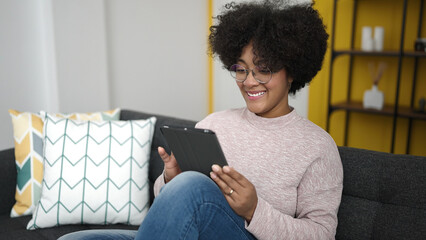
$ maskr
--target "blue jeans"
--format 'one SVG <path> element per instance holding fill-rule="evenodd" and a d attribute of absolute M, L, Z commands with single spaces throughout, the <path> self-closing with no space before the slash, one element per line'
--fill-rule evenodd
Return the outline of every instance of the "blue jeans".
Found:
<path fill-rule="evenodd" d="M 123 230 L 102 230 L 92 234 L 87 234 L 91 231 L 84 231 L 66 235 L 70 239 L 135 239 L 139 240 L 154 239 L 244 239 L 250 240 L 256 238 L 245 229 L 245 221 L 232 210 L 219 188 L 210 178 L 200 173 L 194 172 L 185 172 L 180 174 L 162 188 L 161 192 L 156 198 L 147 215 L 135 236 L 135 231 L 126 231 L 127 235 L 123 236 Z M 79 234 L 84 234 L 84 238 L 80 238 Z"/>
<path fill-rule="evenodd" d="M 86 230 L 70 233 L 58 238 L 58 240 L 132 240 L 135 238 L 137 231 L 135 230 L 126 230 L 104 229 L 100 229 L 98 230 Z"/>

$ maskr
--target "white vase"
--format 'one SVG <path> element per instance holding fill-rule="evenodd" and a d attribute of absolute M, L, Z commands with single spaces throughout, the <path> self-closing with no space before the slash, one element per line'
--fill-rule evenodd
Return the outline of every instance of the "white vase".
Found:
<path fill-rule="evenodd" d="M 382 91 L 378 90 L 378 89 L 377 85 L 373 85 L 371 89 L 364 92 L 363 101 L 363 107 L 366 108 L 370 108 L 379 110 L 383 109 L 384 101 L 384 95 Z"/>

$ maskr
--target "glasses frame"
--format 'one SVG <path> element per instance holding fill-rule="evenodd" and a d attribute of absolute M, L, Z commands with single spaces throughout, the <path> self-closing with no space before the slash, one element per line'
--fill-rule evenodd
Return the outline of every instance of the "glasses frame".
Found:
<path fill-rule="evenodd" d="M 268 67 L 262 69 L 267 70 L 270 72 L 270 78 L 266 81 L 264 81 L 257 79 L 256 75 L 254 71 L 256 69 L 249 69 L 239 64 L 234 64 L 228 69 L 230 73 L 230 74 L 235 80 L 236 81 L 242 83 L 246 80 L 249 74 L 249 72 L 251 72 L 253 77 L 258 83 L 262 84 L 266 84 L 271 81 L 272 77 L 275 72 L 271 71 Z M 235 75 L 235 78 L 232 74 L 232 72 L 236 72 L 231 70 L 234 66 L 238 66 L 244 69 L 246 74 L 245 78 L 242 80 L 237 79 Z M 257 66 L 256 67 L 257 69 Z"/>

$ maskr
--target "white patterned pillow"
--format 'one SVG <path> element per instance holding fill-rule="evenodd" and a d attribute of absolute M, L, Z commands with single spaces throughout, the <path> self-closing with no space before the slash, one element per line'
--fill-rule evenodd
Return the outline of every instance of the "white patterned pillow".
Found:
<path fill-rule="evenodd" d="M 132 225 L 139 225 L 147 213 L 149 205 L 148 166 L 152 140 L 156 118 L 152 117 L 146 120 L 122 121 L 104 121 L 100 122 L 88 121 L 77 121 L 69 119 L 60 118 L 47 114 L 44 126 L 44 175 L 41 198 L 26 229 L 33 229 L 50 227 L 68 224 L 113 224 L 120 223 Z"/>

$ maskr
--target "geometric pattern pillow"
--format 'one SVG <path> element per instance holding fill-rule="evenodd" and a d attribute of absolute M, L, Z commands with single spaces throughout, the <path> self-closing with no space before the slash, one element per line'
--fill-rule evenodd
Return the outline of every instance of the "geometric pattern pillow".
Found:
<path fill-rule="evenodd" d="M 42 184 L 42 195 L 31 220 L 27 225 L 27 229 L 36 229 L 71 224 L 114 224 L 119 223 L 139 226 L 148 211 L 149 203 L 148 166 L 153 135 L 155 127 L 156 117 L 145 120 L 121 121 L 103 121 L 99 122 L 87 121 L 78 121 L 56 117 L 48 114 L 44 125 L 45 139 L 44 162 L 44 176 Z"/>
<path fill-rule="evenodd" d="M 40 198 L 41 184 L 43 176 L 43 167 L 42 163 L 43 155 L 43 122 L 41 114 L 26 112 L 21 112 L 11 109 L 9 112 L 12 120 L 15 144 L 15 156 L 17 172 L 17 181 L 15 197 L 16 202 L 11 211 L 10 217 L 14 217 L 32 214 L 36 204 Z M 87 119 L 96 120 L 118 120 L 120 116 L 120 109 L 118 108 L 110 111 L 90 113 L 54 114 L 57 116 L 83 120 Z"/>

